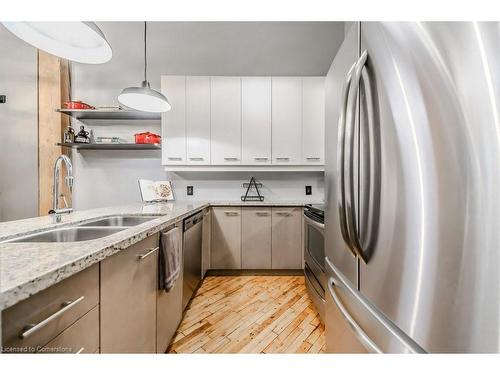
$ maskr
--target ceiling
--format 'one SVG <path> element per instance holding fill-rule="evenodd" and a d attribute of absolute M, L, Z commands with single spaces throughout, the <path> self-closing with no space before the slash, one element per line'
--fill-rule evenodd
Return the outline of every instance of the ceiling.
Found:
<path fill-rule="evenodd" d="M 344 22 L 148 22 L 148 78 L 153 86 L 158 87 L 161 74 L 184 75 L 326 75 L 333 59 L 344 37 Z M 78 97 L 102 101 L 127 86 L 139 84 L 143 78 L 143 22 L 99 22 L 98 26 L 102 29 L 113 49 L 113 58 L 109 63 L 98 65 L 89 65 L 73 63 L 73 89 Z"/>

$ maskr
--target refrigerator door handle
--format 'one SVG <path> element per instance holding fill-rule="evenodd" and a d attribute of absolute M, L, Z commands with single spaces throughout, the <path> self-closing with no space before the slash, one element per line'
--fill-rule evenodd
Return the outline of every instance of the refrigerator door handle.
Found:
<path fill-rule="evenodd" d="M 339 194 L 338 209 L 340 222 L 341 232 L 344 241 L 355 256 L 356 254 L 351 239 L 349 238 L 349 234 L 347 226 L 347 222 L 345 196 L 345 129 L 346 123 L 347 101 L 352 80 L 352 75 L 356 65 L 354 62 L 353 64 L 347 73 L 343 85 L 341 97 L 341 108 L 338 126 L 338 144 L 337 151 L 338 149 L 337 161 L 338 187 Z"/>
<path fill-rule="evenodd" d="M 346 124 L 348 144 L 347 150 L 348 174 L 348 194 L 346 195 L 347 223 L 349 236 L 351 239 L 353 247 L 357 255 L 366 263 L 369 261 L 370 254 L 364 250 L 359 237 L 359 233 L 357 219 L 355 199 L 354 166 L 354 156 L 355 126 L 356 112 L 360 83 L 368 56 L 367 49 L 361 55 L 357 62 L 356 62 L 347 102 Z M 369 113 L 373 113 L 371 107 Z M 367 81 L 365 86 L 369 86 Z M 369 94 L 371 101 L 371 91 Z M 367 76 L 365 72 L 366 80 Z"/>
<path fill-rule="evenodd" d="M 335 281 L 333 277 L 330 277 L 328 281 L 328 289 L 331 296 L 335 304 L 345 319 L 351 327 L 356 335 L 360 340 L 363 345 L 370 351 L 374 353 L 382 354 L 383 353 L 380 349 L 370 338 L 359 325 L 349 313 L 336 293 L 333 287 L 335 285 Z"/>

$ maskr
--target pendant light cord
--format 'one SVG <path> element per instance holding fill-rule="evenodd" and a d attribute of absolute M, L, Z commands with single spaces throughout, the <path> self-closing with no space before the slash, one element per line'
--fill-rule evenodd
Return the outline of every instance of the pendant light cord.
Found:
<path fill-rule="evenodd" d="M 147 81 L 147 23 L 145 20 L 144 25 L 144 81 Z"/>

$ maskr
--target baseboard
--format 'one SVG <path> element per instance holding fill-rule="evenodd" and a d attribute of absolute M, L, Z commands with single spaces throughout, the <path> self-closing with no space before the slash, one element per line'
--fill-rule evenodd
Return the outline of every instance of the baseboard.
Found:
<path fill-rule="evenodd" d="M 303 269 L 291 270 L 272 270 L 264 269 L 262 270 L 207 270 L 205 277 L 206 276 L 266 276 L 294 276 L 303 275 Z"/>

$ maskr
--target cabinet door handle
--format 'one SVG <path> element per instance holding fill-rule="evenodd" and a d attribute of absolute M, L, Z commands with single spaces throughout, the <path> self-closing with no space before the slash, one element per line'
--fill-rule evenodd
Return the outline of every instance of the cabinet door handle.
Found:
<path fill-rule="evenodd" d="M 269 214 L 269 212 L 263 211 L 257 211 L 255 212 L 257 216 L 268 216 Z"/>
<path fill-rule="evenodd" d="M 229 161 L 235 161 L 239 160 L 238 158 L 234 157 L 224 157 L 224 160 Z"/>
<path fill-rule="evenodd" d="M 150 249 L 145 253 L 141 255 L 138 255 L 138 260 L 142 260 L 146 258 L 152 254 L 156 251 L 159 250 L 159 247 L 155 247 L 157 248 Z"/>
<path fill-rule="evenodd" d="M 86 348 L 82 347 L 74 354 L 81 354 L 84 350 Z"/>
<path fill-rule="evenodd" d="M 254 160 L 259 161 L 266 161 L 269 159 L 266 157 L 254 157 Z"/>
<path fill-rule="evenodd" d="M 224 211 L 224 213 L 228 216 L 238 216 L 239 212 L 233 211 Z"/>
<path fill-rule="evenodd" d="M 202 157 L 190 157 L 189 160 L 194 161 L 202 161 L 205 159 Z"/>
<path fill-rule="evenodd" d="M 289 212 L 276 212 L 276 215 L 281 216 L 291 216 L 291 213 Z"/>
<path fill-rule="evenodd" d="M 306 160 L 311 161 L 318 161 L 322 159 L 319 157 L 307 157 Z"/>
<path fill-rule="evenodd" d="M 168 157 L 168 160 L 175 161 L 181 161 L 184 159 L 181 157 Z"/>
<path fill-rule="evenodd" d="M 281 161 L 288 161 L 291 159 L 288 157 L 276 157 L 276 160 Z"/>
<path fill-rule="evenodd" d="M 37 324 L 30 324 L 24 327 L 19 336 L 20 339 L 25 339 L 41 329 L 60 316 L 72 308 L 79 303 L 84 300 L 85 296 L 82 296 L 77 299 L 73 301 L 67 301 L 61 304 L 61 308 L 53 314 L 48 317 Z"/>

